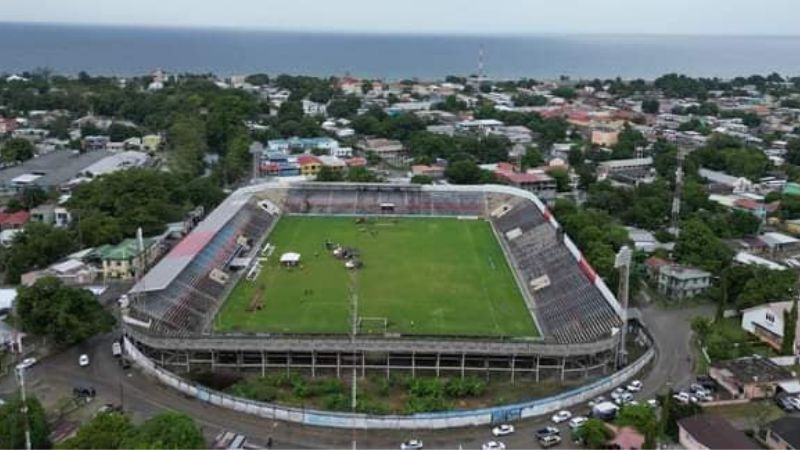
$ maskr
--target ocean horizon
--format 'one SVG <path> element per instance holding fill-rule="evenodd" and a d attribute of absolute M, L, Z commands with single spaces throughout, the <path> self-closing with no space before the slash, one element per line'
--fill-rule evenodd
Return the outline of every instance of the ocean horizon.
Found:
<path fill-rule="evenodd" d="M 488 77 L 496 79 L 532 78 L 551 79 L 564 75 L 574 78 L 655 78 L 663 74 L 675 72 L 695 76 L 726 78 L 776 72 L 786 75 L 800 75 L 800 36 L 645 35 L 547 34 L 513 35 L 465 35 L 342 33 L 268 31 L 221 28 L 160 28 L 156 27 L 7 23 L 0 23 L 0 31 L 8 44 L 0 47 L 0 72 L 15 73 L 46 67 L 58 73 L 73 74 L 83 71 L 93 74 L 126 76 L 146 74 L 157 68 L 170 72 L 214 73 L 223 76 L 261 72 L 332 76 L 350 75 L 391 80 L 407 78 L 440 79 L 448 75 L 468 75 L 478 72 L 479 52 L 483 48 L 484 71 Z"/>

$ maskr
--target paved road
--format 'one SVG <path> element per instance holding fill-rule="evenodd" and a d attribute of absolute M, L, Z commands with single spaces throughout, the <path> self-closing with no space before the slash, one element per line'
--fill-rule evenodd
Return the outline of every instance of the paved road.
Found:
<path fill-rule="evenodd" d="M 194 417 L 209 438 L 222 430 L 231 430 L 247 435 L 254 444 L 264 445 L 268 437 L 273 437 L 274 448 L 350 447 L 354 438 L 360 448 L 397 448 L 399 442 L 412 437 L 423 439 L 427 448 L 480 448 L 482 443 L 491 439 L 489 426 L 447 430 L 410 432 L 402 431 L 356 431 L 318 428 L 273 421 L 233 412 L 197 401 L 162 386 L 134 369 L 127 371 L 121 369 L 111 354 L 110 347 L 115 335 L 107 334 L 93 339 L 60 354 L 47 358 L 29 371 L 30 390 L 49 404 L 55 404 L 59 399 L 70 395 L 74 386 L 93 386 L 97 392 L 97 400 L 88 408 L 95 408 L 104 403 L 124 404 L 125 409 L 137 422 L 164 410 L 182 411 Z M 684 385 L 690 380 L 692 363 L 687 358 L 689 352 L 689 319 L 695 315 L 708 312 L 708 308 L 695 308 L 683 310 L 661 310 L 654 306 L 642 310 L 643 318 L 658 343 L 658 356 L 653 368 L 644 380 L 644 390 L 636 397 L 642 399 L 650 398 L 670 382 L 674 386 Z M 537 446 L 532 432 L 547 424 L 547 418 L 533 418 L 516 423 L 517 433 L 502 439 L 510 448 L 530 448 Z M 77 359 L 82 352 L 88 354 L 92 362 L 88 368 L 78 368 Z M 7 393 L 14 390 L 13 380 L 9 378 L 0 383 L 0 391 Z M 575 413 L 588 413 L 586 407 L 575 409 Z M 567 442 L 561 447 L 569 447 Z"/>

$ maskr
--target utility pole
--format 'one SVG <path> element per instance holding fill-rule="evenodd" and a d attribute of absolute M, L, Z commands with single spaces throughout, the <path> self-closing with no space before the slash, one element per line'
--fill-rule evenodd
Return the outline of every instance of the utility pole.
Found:
<path fill-rule="evenodd" d="M 31 450 L 32 446 L 31 442 L 29 418 L 24 376 L 25 372 L 25 367 L 17 367 L 17 373 L 22 403 L 21 411 L 24 416 L 25 434 L 25 440 L 26 450 Z"/>
<path fill-rule="evenodd" d="M 627 332 L 629 285 L 630 268 L 632 253 L 628 246 L 623 246 L 617 254 L 615 260 L 615 266 L 619 271 L 619 278 L 618 297 L 621 307 L 621 312 L 622 326 L 620 331 L 620 335 L 616 361 L 617 367 L 623 367 L 626 361 L 626 336 Z"/>

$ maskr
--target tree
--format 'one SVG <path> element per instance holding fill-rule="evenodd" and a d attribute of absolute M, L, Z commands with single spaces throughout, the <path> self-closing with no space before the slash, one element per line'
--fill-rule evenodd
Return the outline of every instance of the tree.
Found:
<path fill-rule="evenodd" d="M 541 153 L 538 148 L 534 147 L 528 147 L 525 153 L 521 159 L 521 165 L 523 168 L 538 167 L 544 164 L 544 159 Z"/>
<path fill-rule="evenodd" d="M 0 151 L 0 157 L 4 163 L 12 163 L 25 161 L 33 157 L 34 151 L 34 145 L 29 141 L 22 138 L 12 138 L 5 142 L 5 143 Z"/>
<path fill-rule="evenodd" d="M 661 412 L 661 434 L 665 434 L 677 441 L 678 435 L 678 427 L 677 422 L 684 418 L 699 414 L 702 410 L 701 406 L 696 403 L 691 403 L 685 404 L 679 403 L 673 398 L 674 392 L 671 388 L 666 394 L 658 397 L 659 404 L 662 405 Z"/>
<path fill-rule="evenodd" d="M 78 248 L 73 234 L 67 230 L 53 227 L 39 222 L 30 222 L 25 226 L 24 231 L 15 235 L 10 246 L 1 253 L 3 268 L 5 272 L 5 282 L 11 284 L 18 284 L 21 275 L 30 270 L 43 268 L 55 262 Z"/>
<path fill-rule="evenodd" d="M 445 169 L 445 176 L 452 184 L 479 184 L 485 177 L 484 172 L 477 164 L 469 160 L 463 160 L 452 163 Z"/>
<path fill-rule="evenodd" d="M 322 166 L 316 177 L 315 181 L 324 182 L 337 182 L 345 180 L 341 171 L 335 170 L 331 167 L 327 166 Z"/>
<path fill-rule="evenodd" d="M 567 192 L 571 190 L 570 182 L 570 178 L 568 172 L 563 169 L 556 169 L 548 171 L 548 175 L 555 179 L 556 183 L 556 188 L 558 192 Z"/>
<path fill-rule="evenodd" d="M 582 150 L 577 146 L 573 146 L 570 150 L 568 154 L 568 161 L 569 165 L 573 167 L 577 167 L 584 164 L 585 157 Z"/>
<path fill-rule="evenodd" d="M 202 433 L 191 417 L 182 413 L 166 412 L 153 417 L 144 422 L 140 427 L 124 439 L 122 448 L 151 448 L 174 449 L 202 449 L 207 447 Z"/>
<path fill-rule="evenodd" d="M 649 98 L 642 101 L 641 108 L 644 113 L 651 114 L 658 114 L 660 107 L 659 101 L 653 98 Z"/>
<path fill-rule="evenodd" d="M 7 401 L 0 409 L 0 448 L 9 449 L 26 448 L 25 430 L 27 426 L 30 431 L 31 448 L 40 449 L 46 449 L 52 447 L 49 438 L 49 429 L 44 408 L 37 399 L 29 394 L 26 401 L 27 411 L 27 424 L 26 415 L 22 413 L 23 403 L 19 397 L 15 397 Z"/>
<path fill-rule="evenodd" d="M 410 182 L 413 184 L 431 184 L 433 183 L 433 179 L 429 176 L 425 175 L 415 175 L 411 177 Z"/>
<path fill-rule="evenodd" d="M 575 432 L 576 437 L 580 440 L 585 448 L 593 449 L 604 448 L 609 439 L 613 438 L 613 431 L 607 427 L 605 423 L 598 419 L 590 418 Z"/>
<path fill-rule="evenodd" d="M 269 75 L 262 73 L 257 73 L 249 75 L 245 78 L 245 82 L 257 86 L 263 86 L 269 84 L 270 80 Z"/>
<path fill-rule="evenodd" d="M 375 182 L 379 181 L 375 173 L 371 171 L 365 167 L 354 167 L 349 169 L 347 173 L 346 180 L 350 182 L 364 183 L 367 182 Z"/>
<path fill-rule="evenodd" d="M 644 448 L 649 449 L 655 448 L 655 442 L 659 433 L 659 422 L 654 409 L 647 405 L 624 405 L 620 411 L 616 419 L 616 423 L 621 426 L 629 426 L 634 428 L 645 436 L 645 443 Z"/>
<path fill-rule="evenodd" d="M 115 142 L 122 142 L 132 137 L 140 137 L 141 133 L 138 128 L 130 126 L 115 122 L 111 124 L 107 131 L 109 136 L 110 141 Z"/>
<path fill-rule="evenodd" d="M 205 126 L 203 122 L 196 117 L 188 116 L 181 116 L 173 123 L 168 132 L 168 159 L 171 170 L 180 176 L 193 177 L 200 175 L 204 165 L 203 159 L 207 150 Z"/>
<path fill-rule="evenodd" d="M 798 301 L 796 297 L 793 299 L 792 308 L 788 311 L 784 311 L 784 327 L 783 338 L 781 348 L 781 354 L 788 356 L 795 355 L 795 349 L 796 331 L 798 320 Z"/>
<path fill-rule="evenodd" d="M 73 449 L 116 449 L 121 448 L 123 441 L 134 429 L 127 416 L 116 412 L 100 413 L 80 428 L 75 436 L 60 444 L 60 448 Z"/>
<path fill-rule="evenodd" d="M 684 263 L 717 273 L 729 264 L 733 255 L 731 250 L 723 243 L 703 221 L 696 219 L 691 219 L 683 222 L 680 234 L 675 247 L 675 254 L 678 260 Z"/>
<path fill-rule="evenodd" d="M 571 100 L 577 97 L 577 92 L 572 88 L 567 86 L 564 86 L 553 89 L 551 92 L 552 95 L 563 98 L 567 100 Z"/>
<path fill-rule="evenodd" d="M 361 105 L 361 100 L 352 95 L 341 98 L 337 98 L 331 101 L 327 108 L 327 114 L 332 117 L 343 118 L 353 117 L 357 112 Z"/>
<path fill-rule="evenodd" d="M 29 287 L 22 286 L 18 289 L 16 313 L 23 331 L 50 338 L 58 345 L 71 345 L 82 341 L 99 332 L 110 330 L 114 321 L 111 315 L 105 311 L 92 293 L 85 289 L 63 286 L 60 280 L 53 277 L 44 277 Z"/>

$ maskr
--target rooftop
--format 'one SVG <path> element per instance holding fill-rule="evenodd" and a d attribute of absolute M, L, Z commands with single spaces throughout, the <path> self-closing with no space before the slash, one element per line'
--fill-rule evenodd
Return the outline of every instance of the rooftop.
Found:
<path fill-rule="evenodd" d="M 717 369 L 727 371 L 730 376 L 743 383 L 756 382 L 775 382 L 789 380 L 794 378 L 791 372 L 785 368 L 778 365 L 767 358 L 754 356 L 741 358 L 715 363 L 713 367 Z"/>
<path fill-rule="evenodd" d="M 768 424 L 767 427 L 771 432 L 779 437 L 793 448 L 800 448 L 800 417 L 792 416 L 786 416 L 773 421 Z"/>
<path fill-rule="evenodd" d="M 732 450 L 757 448 L 758 446 L 743 433 L 732 426 L 727 420 L 720 416 L 712 414 L 700 414 L 682 419 L 678 422 L 679 426 L 685 430 L 697 441 L 704 446 L 710 449 L 725 449 Z"/>
<path fill-rule="evenodd" d="M 690 267 L 678 265 L 679 264 L 672 264 L 670 265 L 665 265 L 660 268 L 661 273 L 673 278 L 682 279 L 706 278 L 711 276 L 711 273 L 698 269 Z"/>
<path fill-rule="evenodd" d="M 57 150 L 41 156 L 36 157 L 18 165 L 0 170 L 0 185 L 10 186 L 15 179 L 21 180 L 17 177 L 24 176 L 28 183 L 33 182 L 41 186 L 58 186 L 73 178 L 87 167 L 113 153 L 104 150 L 94 151 L 78 154 L 69 150 Z"/>

